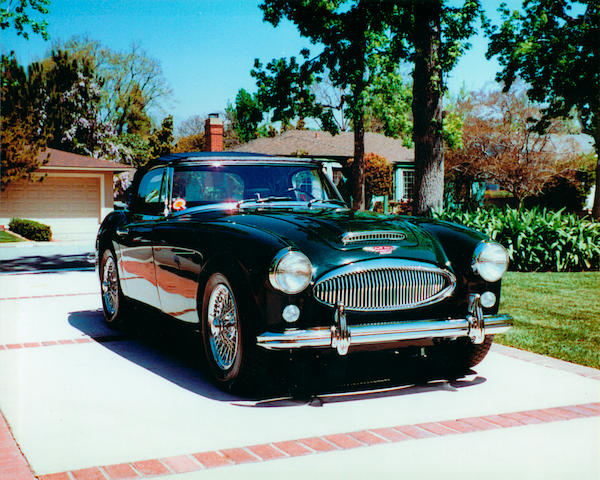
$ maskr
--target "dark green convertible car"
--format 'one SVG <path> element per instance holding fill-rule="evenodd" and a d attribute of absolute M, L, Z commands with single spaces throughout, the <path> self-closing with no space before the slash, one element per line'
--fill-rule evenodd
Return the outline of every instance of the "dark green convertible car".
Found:
<path fill-rule="evenodd" d="M 455 224 L 414 217 L 389 216 L 349 209 L 318 161 L 247 154 L 198 152 L 159 157 L 134 175 L 127 208 L 113 212 L 103 221 L 96 239 L 103 306 L 106 322 L 116 325 L 126 320 L 132 304 L 142 302 L 201 331 L 205 355 L 216 383 L 227 389 L 250 385 L 260 379 L 265 364 L 278 356 L 273 351 L 291 352 L 300 349 L 343 356 L 358 351 L 416 347 L 432 353 L 444 352 L 449 360 L 467 369 L 482 360 L 489 349 L 494 334 L 506 331 L 513 324 L 510 316 L 498 314 L 501 278 L 507 269 L 508 255 L 503 247 L 479 233 Z"/>

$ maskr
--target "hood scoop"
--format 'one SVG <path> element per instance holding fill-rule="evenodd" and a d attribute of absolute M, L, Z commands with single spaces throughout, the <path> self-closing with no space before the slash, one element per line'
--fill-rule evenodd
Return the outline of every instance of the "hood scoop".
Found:
<path fill-rule="evenodd" d="M 397 230 L 390 231 L 380 230 L 376 230 L 372 231 L 362 231 L 348 232 L 341 237 L 341 240 L 344 245 L 378 243 L 385 241 L 402 241 L 406 239 L 406 234 Z"/>

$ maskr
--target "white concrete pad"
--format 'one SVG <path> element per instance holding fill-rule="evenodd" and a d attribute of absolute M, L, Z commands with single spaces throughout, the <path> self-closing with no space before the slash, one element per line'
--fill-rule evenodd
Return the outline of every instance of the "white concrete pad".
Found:
<path fill-rule="evenodd" d="M 456 382 L 435 382 L 425 385 L 323 396 L 323 406 L 319 408 L 291 399 L 274 399 L 256 402 L 224 394 L 211 385 L 200 371 L 172 353 L 163 353 L 155 346 L 137 340 L 0 350 L 0 406 L 22 451 L 37 475 L 100 465 L 105 465 L 342 432 L 600 401 L 600 382 L 571 373 L 537 365 L 492 352 L 476 369 L 476 373 Z M 444 470 L 433 465 L 452 463 L 449 452 L 461 452 L 468 472 L 467 451 L 474 448 L 474 456 L 491 455 L 496 466 L 511 456 L 488 451 L 493 445 L 505 445 L 511 455 L 516 453 L 514 432 L 522 431 L 537 461 L 545 461 L 545 452 L 537 448 L 538 442 L 547 443 L 547 435 L 528 431 L 553 432 L 562 425 L 570 425 L 564 433 L 552 433 L 566 445 L 573 425 L 581 425 L 580 443 L 597 446 L 598 436 L 585 420 L 565 422 L 544 426 L 460 435 L 445 447 L 446 438 L 354 450 L 350 452 L 310 456 L 305 459 L 267 462 L 259 468 L 269 468 L 299 462 L 299 471 L 306 471 L 312 464 L 327 471 L 332 458 L 339 458 L 344 471 L 353 472 L 358 463 L 344 463 L 348 457 L 368 455 L 367 451 L 382 451 L 374 457 L 380 461 L 390 455 L 396 467 L 423 463 L 432 474 Z M 8 301 L 0 301 L 0 344 L 61 339 L 106 332 L 97 296 L 78 296 L 20 300 L 16 307 Z M 42 279 L 32 275 L 34 281 L 43 280 L 51 292 L 68 291 L 73 283 L 60 274 Z M 448 462 L 431 462 L 423 445 L 429 445 Z M 90 286 L 93 272 L 70 277 L 80 281 L 83 291 Z M 195 475 L 224 475 L 238 470 L 229 467 Z"/>
<path fill-rule="evenodd" d="M 266 462 L 246 464 L 162 478 L 185 480 L 208 478 L 215 480 L 222 479 L 282 479 L 291 480 L 311 478 L 353 479 L 378 478 L 388 478 L 463 480 L 504 480 L 508 479 L 547 480 L 597 480 L 600 476 L 600 419 L 595 418 L 556 423 L 481 432 L 410 441 L 328 453 L 305 457 L 289 458 Z"/>

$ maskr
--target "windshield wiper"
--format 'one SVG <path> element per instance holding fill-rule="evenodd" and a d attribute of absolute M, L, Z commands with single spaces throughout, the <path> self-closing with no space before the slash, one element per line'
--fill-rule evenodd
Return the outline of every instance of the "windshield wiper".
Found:
<path fill-rule="evenodd" d="M 251 199 L 245 199 L 238 201 L 238 207 L 244 204 L 251 203 L 259 203 L 272 202 L 285 201 L 289 201 L 293 200 L 289 197 L 268 196 L 266 197 Z"/>
<path fill-rule="evenodd" d="M 310 208 L 313 204 L 318 202 L 321 203 L 331 203 L 343 206 L 347 206 L 345 202 L 341 200 L 337 199 L 316 199 L 316 198 L 307 202 L 307 206 Z"/>

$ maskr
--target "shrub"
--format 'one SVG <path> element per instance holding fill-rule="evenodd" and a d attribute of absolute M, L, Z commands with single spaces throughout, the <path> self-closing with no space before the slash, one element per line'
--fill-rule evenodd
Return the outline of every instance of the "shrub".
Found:
<path fill-rule="evenodd" d="M 544 209 L 518 210 L 508 208 L 504 210 L 496 209 L 480 209 L 470 212 L 455 210 L 448 210 L 434 213 L 435 218 L 459 223 L 484 233 L 507 248 L 511 258 L 510 270 L 518 271 L 569 271 L 600 270 L 600 223 L 586 218 L 581 219 L 573 214 L 568 214 L 563 211 L 551 212 Z"/>
<path fill-rule="evenodd" d="M 9 229 L 13 232 L 18 234 L 30 240 L 37 241 L 50 241 L 52 237 L 51 228 L 47 225 L 42 224 L 31 220 L 16 218 L 12 218 L 9 224 Z"/>

